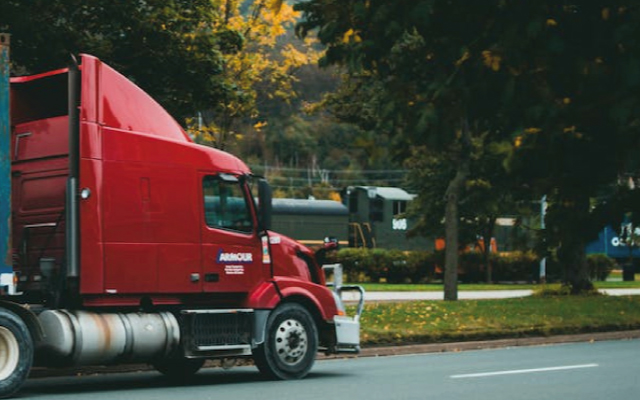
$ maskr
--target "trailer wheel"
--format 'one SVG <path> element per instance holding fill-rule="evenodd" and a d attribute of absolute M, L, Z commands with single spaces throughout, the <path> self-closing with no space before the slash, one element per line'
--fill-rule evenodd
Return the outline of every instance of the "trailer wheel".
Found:
<path fill-rule="evenodd" d="M 265 335 L 265 342 L 257 347 L 254 353 L 254 360 L 258 368 L 263 374 L 271 379 L 285 380 L 290 379 L 300 379 L 306 376 L 314 364 L 318 345 L 318 334 L 314 319 L 304 307 L 295 303 L 286 303 L 272 311 L 268 320 Z"/>
<path fill-rule="evenodd" d="M 27 326 L 22 319 L 12 312 L 5 309 L 0 309 L 0 398 L 8 397 L 18 391 L 27 378 L 32 366 L 34 347 L 32 338 Z"/>
<path fill-rule="evenodd" d="M 195 375 L 203 366 L 206 360 L 202 358 L 191 359 L 182 357 L 183 358 L 169 358 L 155 363 L 154 368 L 167 377 L 176 381 L 182 381 L 187 380 Z"/>

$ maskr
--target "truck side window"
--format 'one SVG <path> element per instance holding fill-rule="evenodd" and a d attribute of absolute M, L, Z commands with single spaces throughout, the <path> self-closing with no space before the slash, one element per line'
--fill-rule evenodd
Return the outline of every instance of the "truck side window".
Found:
<path fill-rule="evenodd" d="M 206 176 L 203 180 L 205 222 L 210 227 L 245 232 L 252 232 L 253 226 L 251 215 L 244 191 L 241 185 L 238 181 L 227 181 L 215 176 Z"/>

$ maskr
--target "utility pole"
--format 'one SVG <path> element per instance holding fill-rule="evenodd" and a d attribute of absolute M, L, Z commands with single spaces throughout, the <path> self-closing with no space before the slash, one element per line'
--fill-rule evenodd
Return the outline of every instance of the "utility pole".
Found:
<path fill-rule="evenodd" d="M 540 216 L 541 218 L 540 227 L 543 232 L 546 228 L 545 222 L 545 218 L 547 206 L 547 197 L 548 196 L 544 195 L 541 200 Z M 544 257 L 540 260 L 539 273 L 539 283 L 543 284 L 546 283 L 546 257 Z"/>

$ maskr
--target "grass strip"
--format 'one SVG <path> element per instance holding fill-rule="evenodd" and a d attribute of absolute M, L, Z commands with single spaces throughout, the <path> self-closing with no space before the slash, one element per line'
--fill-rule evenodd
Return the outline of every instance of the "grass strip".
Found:
<path fill-rule="evenodd" d="M 433 301 L 423 301 L 388 303 L 367 303 L 361 319 L 361 339 L 363 345 L 392 345 L 494 339 L 610 331 L 640 328 L 640 296 L 603 296 L 592 296 L 531 297 L 493 300 L 463 300 L 455 302 Z"/>

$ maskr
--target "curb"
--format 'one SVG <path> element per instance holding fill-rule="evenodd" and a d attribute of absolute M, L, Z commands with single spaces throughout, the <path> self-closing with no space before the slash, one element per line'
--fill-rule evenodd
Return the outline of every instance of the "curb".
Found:
<path fill-rule="evenodd" d="M 524 346 L 538 346 L 555 344 L 619 340 L 623 340 L 640 339 L 640 330 L 630 330 L 628 331 L 599 332 L 569 335 L 561 335 L 542 337 L 532 337 L 478 341 L 461 342 L 405 345 L 363 348 L 358 357 L 372 357 L 431 353 L 454 352 Z M 330 356 L 324 358 L 346 358 L 343 356 Z"/>
<path fill-rule="evenodd" d="M 640 339 L 640 330 L 631 330 L 627 331 L 599 332 L 569 335 L 561 335 L 542 337 L 533 337 L 461 342 L 401 345 L 393 346 L 375 346 L 363 348 L 359 354 L 323 355 L 318 355 L 317 360 L 327 360 L 366 357 L 377 357 L 432 353 L 455 352 L 526 346 L 538 346 L 555 344 L 620 340 Z M 152 366 L 145 364 L 131 364 L 133 365 L 98 366 L 74 368 L 52 369 L 37 367 L 32 369 L 30 379 L 70 376 L 82 376 L 112 373 L 128 373 L 155 370 Z M 218 368 L 222 366 L 221 360 L 211 360 L 206 363 L 204 368 Z M 239 360 L 238 365 L 252 365 L 252 360 Z"/>

